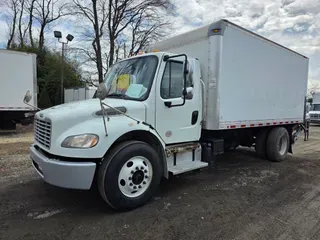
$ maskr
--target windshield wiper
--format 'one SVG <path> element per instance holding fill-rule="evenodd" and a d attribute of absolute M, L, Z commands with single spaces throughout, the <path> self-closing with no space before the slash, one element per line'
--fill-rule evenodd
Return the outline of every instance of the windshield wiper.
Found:
<path fill-rule="evenodd" d="M 126 98 L 125 97 L 125 95 L 120 93 L 112 93 L 106 96 L 109 97 L 120 97 L 122 99 Z"/>

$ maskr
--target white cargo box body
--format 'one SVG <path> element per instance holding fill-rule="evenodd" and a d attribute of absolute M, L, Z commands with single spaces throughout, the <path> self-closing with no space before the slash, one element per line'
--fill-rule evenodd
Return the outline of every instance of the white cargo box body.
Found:
<path fill-rule="evenodd" d="M 204 123 L 203 128 L 209 130 L 260 126 L 302 122 L 304 117 L 304 108 L 308 77 L 308 58 L 277 44 L 225 20 L 222 20 L 209 25 L 164 41 L 154 45 L 150 50 L 155 50 L 176 53 L 184 53 L 191 57 L 199 59 L 201 67 L 201 75 L 206 87 L 204 113 Z M 215 28 L 219 32 L 213 32 Z"/>
<path fill-rule="evenodd" d="M 34 54 L 15 51 L 4 50 L 0 50 L 0 85 L 1 83 L 0 92 L 0 111 L 13 111 L 34 110 L 33 108 L 23 103 L 23 99 L 27 90 L 29 90 L 32 94 L 32 98 L 30 104 L 36 107 L 37 105 L 37 88 L 36 65 L 36 55 Z"/>

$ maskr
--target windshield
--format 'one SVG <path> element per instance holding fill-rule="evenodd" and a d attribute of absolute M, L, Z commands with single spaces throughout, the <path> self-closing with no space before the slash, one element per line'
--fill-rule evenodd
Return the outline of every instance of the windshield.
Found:
<path fill-rule="evenodd" d="M 311 111 L 320 111 L 320 104 L 313 104 L 311 107 Z"/>
<path fill-rule="evenodd" d="M 147 98 L 151 87 L 157 66 L 158 60 L 156 56 L 145 56 L 126 60 L 116 63 L 112 66 L 106 75 L 104 81 L 109 89 L 108 96 L 109 97 L 127 99 L 137 100 L 141 101 Z"/>

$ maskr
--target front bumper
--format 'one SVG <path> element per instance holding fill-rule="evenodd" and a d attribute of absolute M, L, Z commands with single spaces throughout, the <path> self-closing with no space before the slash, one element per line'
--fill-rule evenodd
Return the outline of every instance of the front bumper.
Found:
<path fill-rule="evenodd" d="M 320 124 L 320 119 L 310 119 L 310 122 L 313 123 Z"/>
<path fill-rule="evenodd" d="M 74 162 L 60 161 L 57 159 L 51 159 L 44 155 L 36 149 L 34 145 L 30 146 L 30 155 L 34 167 L 40 176 L 49 184 L 65 188 L 76 189 L 83 189 L 85 190 L 90 189 L 94 176 L 96 167 L 96 163 L 92 162 Z"/>

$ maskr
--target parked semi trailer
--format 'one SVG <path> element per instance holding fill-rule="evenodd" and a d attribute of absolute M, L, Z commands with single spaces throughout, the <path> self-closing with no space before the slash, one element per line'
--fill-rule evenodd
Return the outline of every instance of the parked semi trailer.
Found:
<path fill-rule="evenodd" d="M 149 48 L 149 53 L 129 58 L 115 63 L 106 74 L 104 82 L 99 85 L 95 99 L 75 102 L 58 106 L 38 112 L 35 117 L 35 142 L 30 148 L 33 165 L 44 181 L 60 187 L 78 189 L 90 189 L 93 184 L 97 184 L 102 198 L 114 209 L 130 209 L 145 204 L 155 193 L 160 183 L 161 178 L 211 166 L 217 154 L 221 154 L 227 149 L 241 146 L 254 147 L 259 157 L 278 162 L 284 160 L 288 153 L 292 153 L 292 145 L 303 127 L 308 74 L 308 58 L 300 54 L 225 20 L 220 20 L 209 25 L 161 42 Z"/>
<path fill-rule="evenodd" d="M 36 55 L 22 52 L 5 50 L 0 50 L 0 85 L 1 83 L 0 92 L 0 129 L 10 130 L 16 128 L 16 124 L 20 124 L 26 125 L 31 123 L 37 104 L 37 88 L 36 65 Z M 27 88 L 33 96 L 32 103 L 33 107 L 27 105 L 21 100 Z"/>

